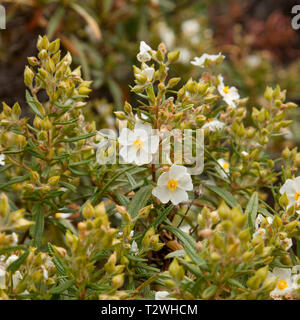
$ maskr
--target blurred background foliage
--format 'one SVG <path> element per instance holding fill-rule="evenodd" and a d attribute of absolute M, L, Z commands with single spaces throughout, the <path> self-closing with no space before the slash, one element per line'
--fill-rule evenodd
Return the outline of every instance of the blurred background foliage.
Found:
<path fill-rule="evenodd" d="M 25 105 L 23 75 L 23 67 L 26 62 L 26 57 L 32 55 L 38 35 L 47 34 L 50 40 L 60 37 L 64 51 L 70 51 L 74 59 L 74 66 L 81 64 L 85 80 L 93 80 L 93 90 L 86 113 L 87 118 L 97 119 L 98 127 L 114 127 L 114 121 L 112 115 L 113 110 L 120 110 L 125 100 L 133 104 L 137 103 L 129 88 L 133 83 L 132 65 L 136 63 L 136 57 L 141 39 L 154 47 L 164 40 L 169 50 L 181 49 L 181 57 L 174 72 L 186 75 L 184 81 L 191 77 L 197 78 L 202 70 L 193 68 L 189 61 L 195 56 L 199 56 L 205 52 L 211 53 L 224 52 L 226 58 L 220 70 L 230 84 L 239 88 L 241 96 L 249 96 L 249 105 L 259 105 L 263 103 L 262 97 L 266 86 L 279 84 L 281 88 L 287 89 L 287 99 L 300 103 L 300 84 L 298 76 L 300 69 L 300 31 L 293 30 L 291 26 L 291 8 L 299 1 L 281 0 L 231 0 L 227 1 L 215 0 L 64 0 L 2 0 L 7 12 L 7 29 L 0 31 L 0 99 L 10 104 L 19 101 L 21 105 Z M 288 143 L 291 147 L 295 142 L 300 142 L 299 113 L 297 109 L 291 115 L 295 121 L 292 130 L 295 134 L 294 138 L 287 132 Z"/>

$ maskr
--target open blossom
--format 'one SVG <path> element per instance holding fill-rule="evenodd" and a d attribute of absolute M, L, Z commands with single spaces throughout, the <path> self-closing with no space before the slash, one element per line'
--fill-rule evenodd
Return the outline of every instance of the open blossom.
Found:
<path fill-rule="evenodd" d="M 148 45 L 143 41 L 141 41 L 140 44 L 140 51 L 137 55 L 137 57 L 138 61 L 142 62 L 146 62 L 151 60 L 151 55 L 152 54 L 148 53 L 153 51 L 149 45 Z"/>
<path fill-rule="evenodd" d="M 121 148 L 120 151 L 120 155 L 126 163 L 134 163 L 137 165 L 141 165 L 150 163 L 152 161 L 153 155 L 157 152 L 159 144 L 159 137 L 151 134 L 152 129 L 150 125 L 145 125 L 138 123 L 135 126 L 134 131 L 127 128 L 122 129 L 120 136 L 118 139 Z"/>
<path fill-rule="evenodd" d="M 229 162 L 228 162 L 225 160 L 221 158 L 217 160 L 219 164 L 223 169 L 221 173 L 222 175 L 222 177 L 226 178 L 228 173 L 229 173 Z"/>
<path fill-rule="evenodd" d="M 5 164 L 5 155 L 4 154 L 0 154 L 0 166 L 4 166 Z"/>
<path fill-rule="evenodd" d="M 144 68 L 141 73 L 145 76 L 148 82 L 152 81 L 155 71 L 155 69 L 146 65 L 145 64 L 145 68 Z"/>
<path fill-rule="evenodd" d="M 225 124 L 217 119 L 208 119 L 204 125 L 203 124 L 202 129 L 209 128 L 210 131 L 214 132 L 223 128 Z"/>
<path fill-rule="evenodd" d="M 155 293 L 155 300 L 177 300 L 177 299 L 169 297 L 170 296 L 169 292 L 165 291 L 158 291 L 156 292 Z"/>
<path fill-rule="evenodd" d="M 175 205 L 176 205 L 182 202 L 188 201 L 188 196 L 187 191 L 193 191 L 193 185 L 192 180 L 190 175 L 187 171 L 186 167 L 174 164 L 173 164 L 168 172 L 164 172 L 159 178 L 157 183 L 157 187 L 153 188 L 152 194 L 159 199 L 162 203 L 166 203 L 170 201 Z"/>
<path fill-rule="evenodd" d="M 214 62 L 214 63 L 218 60 L 224 59 L 224 56 L 220 53 L 217 55 L 212 55 L 205 53 L 200 57 L 195 57 L 193 62 L 192 60 L 191 63 L 192 64 L 196 66 L 204 68 L 205 66 L 206 60 L 208 60 L 210 62 Z"/>
<path fill-rule="evenodd" d="M 291 273 L 291 269 L 274 267 L 273 272 L 269 273 L 268 277 L 276 277 L 278 278 L 276 286 L 276 288 L 269 294 L 273 297 L 279 296 L 283 296 L 288 293 L 290 293 L 295 289 L 297 288 L 297 285 L 293 278 Z"/>
<path fill-rule="evenodd" d="M 300 176 L 293 179 L 287 179 L 283 186 L 280 189 L 280 194 L 282 194 L 286 193 L 287 197 L 288 197 L 289 203 L 287 208 L 291 207 L 292 205 L 296 205 L 296 206 L 300 204 Z M 300 214 L 300 210 L 296 210 L 297 213 Z"/>
<path fill-rule="evenodd" d="M 239 99 L 240 97 L 240 96 L 237 89 L 234 87 L 225 86 L 224 83 L 222 75 L 219 75 L 218 78 L 219 83 L 217 88 L 223 99 L 228 105 L 236 107 L 236 105 L 234 101 Z"/>

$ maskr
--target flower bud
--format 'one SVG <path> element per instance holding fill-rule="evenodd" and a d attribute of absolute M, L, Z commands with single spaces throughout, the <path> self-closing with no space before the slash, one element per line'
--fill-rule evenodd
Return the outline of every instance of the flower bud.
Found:
<path fill-rule="evenodd" d="M 53 41 L 49 44 L 49 46 L 48 50 L 53 54 L 55 53 L 59 50 L 60 46 L 60 41 L 61 40 L 57 39 Z"/>
<path fill-rule="evenodd" d="M 30 87 L 32 85 L 34 74 L 32 70 L 27 66 L 25 67 L 24 76 L 24 82 L 27 87 Z"/>
<path fill-rule="evenodd" d="M 87 201 L 87 202 L 82 211 L 82 215 L 87 219 L 89 219 L 95 216 L 95 210 L 91 203 L 89 202 L 91 201 Z"/>
<path fill-rule="evenodd" d="M 177 52 L 169 52 L 168 55 L 168 60 L 170 63 L 174 63 L 175 62 L 179 59 L 180 55 L 180 50 L 175 51 Z"/>
<path fill-rule="evenodd" d="M 172 277 L 173 277 L 178 281 L 182 281 L 184 278 L 184 271 L 183 267 L 179 265 L 177 260 L 175 257 L 169 267 L 169 271 Z"/>
<path fill-rule="evenodd" d="M 50 178 L 49 177 L 48 183 L 54 186 L 58 185 L 59 179 L 60 181 L 60 176 L 54 176 Z"/>
<path fill-rule="evenodd" d="M 113 277 L 112 280 L 112 286 L 116 289 L 121 288 L 124 283 L 124 273 L 120 274 L 119 274 Z"/>
<path fill-rule="evenodd" d="M 6 217 L 10 210 L 10 208 L 6 194 L 2 193 L 1 192 L 0 199 L 0 216 L 5 217 Z"/>

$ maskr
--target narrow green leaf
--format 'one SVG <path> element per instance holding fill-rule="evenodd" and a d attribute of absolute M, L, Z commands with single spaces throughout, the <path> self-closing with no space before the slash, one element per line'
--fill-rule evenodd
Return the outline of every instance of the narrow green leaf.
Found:
<path fill-rule="evenodd" d="M 148 202 L 151 197 L 151 191 L 152 187 L 151 185 L 147 185 L 147 186 L 142 187 L 134 196 L 131 201 L 128 207 L 128 211 L 133 219 L 134 218 L 138 215 L 138 214 L 140 210 L 141 209 L 146 206 Z"/>
<path fill-rule="evenodd" d="M 33 206 L 32 211 L 34 216 L 35 224 L 33 227 L 33 244 L 35 247 L 39 247 L 41 245 L 42 237 L 44 229 L 44 211 L 43 207 L 41 203 L 38 203 Z"/>
<path fill-rule="evenodd" d="M 36 105 L 36 101 L 34 99 L 30 94 L 28 90 L 26 90 L 26 100 L 29 106 L 35 114 L 37 114 L 40 118 L 44 119 L 44 116 L 41 114 Z"/>
<path fill-rule="evenodd" d="M 248 225 L 251 229 L 252 233 L 254 231 L 255 221 L 258 209 L 258 196 L 257 192 L 254 192 L 251 197 L 248 203 L 246 208 L 245 213 L 247 215 L 247 219 Z"/>
<path fill-rule="evenodd" d="M 211 191 L 215 193 L 220 197 L 232 208 L 233 208 L 238 205 L 238 203 L 237 201 L 230 192 L 219 187 L 211 185 L 205 185 L 205 189 L 206 188 Z"/>
<path fill-rule="evenodd" d="M 26 259 L 29 254 L 29 249 L 27 249 L 17 260 L 13 262 L 8 266 L 7 270 L 13 273 L 19 269 L 19 268 Z"/>
<path fill-rule="evenodd" d="M 53 294 L 60 294 L 67 290 L 75 284 L 75 280 L 67 280 L 56 287 L 49 290 L 48 289 L 48 293 Z"/>
<path fill-rule="evenodd" d="M 207 265 L 205 261 L 199 256 L 197 252 L 197 248 L 195 240 L 189 235 L 183 231 L 172 226 L 163 226 L 163 229 L 169 231 L 175 235 L 182 243 L 187 254 L 192 260 L 195 264 L 204 269 L 207 269 Z"/>
<path fill-rule="evenodd" d="M 93 133 L 90 133 L 83 135 L 70 138 L 62 139 L 59 140 L 55 143 L 68 142 L 75 142 L 81 140 L 82 140 L 93 137 L 94 136 L 98 133 L 95 132 L 91 132 Z"/>

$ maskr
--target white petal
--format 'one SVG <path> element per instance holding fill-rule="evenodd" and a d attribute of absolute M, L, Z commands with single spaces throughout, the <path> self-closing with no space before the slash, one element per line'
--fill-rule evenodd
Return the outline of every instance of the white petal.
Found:
<path fill-rule="evenodd" d="M 135 160 L 136 156 L 136 149 L 133 147 L 127 147 L 125 146 L 121 148 L 119 153 L 120 155 L 126 163 L 131 163 Z"/>
<path fill-rule="evenodd" d="M 120 135 L 118 139 L 118 141 L 120 144 L 125 146 L 132 145 L 134 141 L 134 132 L 131 130 L 127 128 L 123 128 L 121 131 Z"/>
<path fill-rule="evenodd" d="M 152 190 L 152 194 L 157 198 L 163 203 L 165 204 L 166 203 L 170 200 L 170 193 L 168 188 L 166 187 L 157 186 L 157 187 Z"/>
<path fill-rule="evenodd" d="M 178 187 L 179 187 L 184 190 L 188 191 L 192 191 L 193 189 L 193 185 L 191 176 L 189 174 L 185 174 L 183 177 L 182 176 L 178 182 Z"/>
<path fill-rule="evenodd" d="M 187 168 L 183 166 L 179 165 L 173 164 L 170 169 L 169 171 L 169 175 L 170 179 L 180 180 L 181 177 L 187 173 Z"/>
<path fill-rule="evenodd" d="M 150 154 L 142 149 L 140 150 L 136 153 L 135 161 L 136 165 L 141 165 L 150 163 L 152 161 L 152 157 L 151 154 Z"/>
<path fill-rule="evenodd" d="M 159 176 L 157 184 L 160 186 L 167 186 L 168 182 L 170 178 L 169 177 L 169 172 L 165 172 Z"/>
<path fill-rule="evenodd" d="M 173 191 L 170 192 L 170 198 L 171 202 L 175 205 L 179 204 L 179 203 L 188 201 L 188 196 L 187 192 L 179 188 L 178 188 Z"/>

